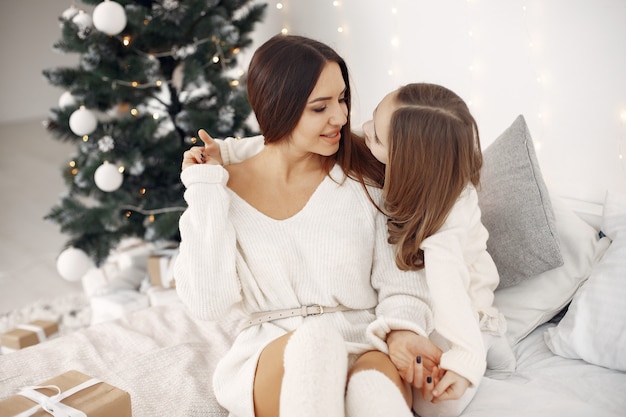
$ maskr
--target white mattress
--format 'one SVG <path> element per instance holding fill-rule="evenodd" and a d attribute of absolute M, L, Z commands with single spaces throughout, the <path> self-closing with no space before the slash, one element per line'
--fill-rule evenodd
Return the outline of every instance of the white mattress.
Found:
<path fill-rule="evenodd" d="M 230 338 L 229 333 L 213 322 L 200 322 L 189 317 L 181 305 L 153 307 L 133 313 L 122 319 L 104 323 L 16 352 L 0 356 L 0 399 L 10 396 L 21 386 L 36 384 L 73 368 L 130 392 L 134 417 L 191 416 L 228 416 L 216 402 L 211 387 L 211 376 L 218 358 L 227 350 Z M 573 360 L 557 357 L 550 353 L 543 341 L 543 332 L 548 324 L 539 328 L 514 348 L 518 357 L 518 372 L 511 378 L 503 381 L 484 378 L 476 397 L 463 415 L 467 417 L 564 416 L 605 417 L 626 415 L 626 373 L 611 370 Z"/>

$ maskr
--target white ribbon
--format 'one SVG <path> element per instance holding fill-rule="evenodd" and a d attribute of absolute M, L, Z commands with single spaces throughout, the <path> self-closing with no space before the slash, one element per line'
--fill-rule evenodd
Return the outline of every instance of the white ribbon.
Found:
<path fill-rule="evenodd" d="M 23 396 L 38 404 L 14 416 L 15 417 L 29 417 L 36 413 L 40 408 L 55 417 L 88 417 L 85 413 L 81 411 L 60 402 L 61 401 L 80 391 L 102 382 L 102 381 L 92 378 L 62 393 L 59 387 L 54 385 L 40 386 L 31 386 L 22 388 L 17 394 Z M 57 394 L 48 397 L 35 389 L 48 388 L 57 391 Z"/>
<path fill-rule="evenodd" d="M 33 332 L 37 334 L 38 339 L 40 343 L 46 340 L 48 338 L 47 337 L 43 328 L 39 326 L 28 324 L 20 324 L 16 326 L 17 328 Z"/>

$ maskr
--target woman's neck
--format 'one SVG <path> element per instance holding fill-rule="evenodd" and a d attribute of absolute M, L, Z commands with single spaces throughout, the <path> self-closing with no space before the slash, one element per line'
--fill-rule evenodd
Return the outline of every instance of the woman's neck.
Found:
<path fill-rule="evenodd" d="M 293 181 L 297 181 L 304 175 L 325 175 L 323 167 L 323 157 L 317 154 L 306 152 L 302 152 L 289 145 L 287 141 L 280 144 L 269 144 L 255 157 L 256 161 L 251 161 L 262 166 L 265 172 L 286 183 Z"/>

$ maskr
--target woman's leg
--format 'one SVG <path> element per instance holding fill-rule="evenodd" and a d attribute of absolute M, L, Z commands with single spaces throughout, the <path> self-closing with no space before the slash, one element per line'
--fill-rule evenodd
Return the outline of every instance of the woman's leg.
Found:
<path fill-rule="evenodd" d="M 344 398 L 347 369 L 347 353 L 344 340 L 337 330 L 321 321 L 313 318 L 308 320 L 295 331 L 279 338 L 268 345 L 260 355 L 254 383 L 254 400 L 256 417 L 316 417 L 320 416 L 331 417 L 344 417 Z"/>
<path fill-rule="evenodd" d="M 284 372 L 283 359 L 285 347 L 293 332 L 292 332 L 278 338 L 269 344 L 262 352 L 259 358 L 256 371 L 253 390 L 255 417 L 273 417 L 278 416 L 279 404 L 281 388 Z"/>
<path fill-rule="evenodd" d="M 402 380 L 395 366 L 386 354 L 376 351 L 370 351 L 358 358 L 350 371 L 346 395 L 346 417 L 384 417 L 388 416 L 401 417 L 413 417 L 410 407 L 412 402 L 412 391 L 411 386 Z"/>

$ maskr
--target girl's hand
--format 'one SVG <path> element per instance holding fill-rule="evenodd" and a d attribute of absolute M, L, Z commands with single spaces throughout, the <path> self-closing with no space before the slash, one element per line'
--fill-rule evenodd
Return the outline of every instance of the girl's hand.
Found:
<path fill-rule="evenodd" d="M 387 337 L 387 342 L 390 358 L 398 370 L 401 377 L 415 388 L 421 389 L 425 398 L 431 398 L 429 394 L 435 385 L 433 382 L 439 375 L 438 365 L 442 354 L 441 350 L 427 338 L 419 335 L 411 331 L 403 330 L 394 330 L 389 333 Z M 427 381 L 430 377 L 430 383 Z"/>
<path fill-rule="evenodd" d="M 455 400 L 461 398 L 466 391 L 470 384 L 470 382 L 465 378 L 452 371 L 447 370 L 441 379 L 441 380 L 436 383 L 432 392 L 433 398 L 432 403 L 438 403 L 447 400 Z"/>
<path fill-rule="evenodd" d="M 198 133 L 199 138 L 204 142 L 204 146 L 196 146 L 191 148 L 183 154 L 182 169 L 183 170 L 190 166 L 197 164 L 209 164 L 220 165 L 223 163 L 219 146 L 210 136 L 205 130 L 201 129 Z"/>

